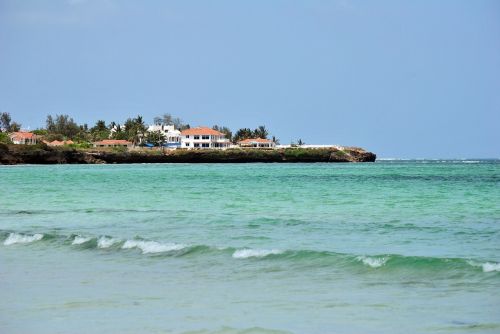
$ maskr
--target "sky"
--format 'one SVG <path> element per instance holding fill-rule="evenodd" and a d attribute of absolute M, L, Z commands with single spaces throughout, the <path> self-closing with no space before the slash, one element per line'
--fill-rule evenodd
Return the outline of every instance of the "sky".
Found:
<path fill-rule="evenodd" d="M 0 112 L 9 112 L 14 120 L 31 129 L 44 126 L 47 114 L 68 114 L 77 122 L 92 125 L 99 119 L 120 122 L 140 114 L 149 124 L 157 114 L 170 113 L 193 125 L 224 125 L 233 129 L 263 125 L 284 144 L 301 139 L 308 144 L 336 144 L 363 147 L 384 158 L 500 158 L 500 1 L 475 0 L 367 1 L 332 0 L 172 1 L 86 0 L 20 1 L 0 0 Z"/>

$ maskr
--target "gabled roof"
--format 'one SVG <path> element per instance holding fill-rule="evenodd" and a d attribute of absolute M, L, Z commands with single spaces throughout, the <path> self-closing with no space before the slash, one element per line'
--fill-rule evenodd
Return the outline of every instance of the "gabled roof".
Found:
<path fill-rule="evenodd" d="M 265 139 L 261 138 L 250 138 L 239 141 L 238 143 L 248 144 L 253 143 L 272 143 L 272 140 Z"/>
<path fill-rule="evenodd" d="M 194 127 L 196 128 L 192 128 L 184 130 L 181 133 L 182 136 L 189 135 L 207 135 L 224 136 L 224 134 L 216 130 L 212 129 L 208 127 Z"/>
<path fill-rule="evenodd" d="M 20 139 L 33 139 L 37 137 L 37 135 L 33 133 L 29 132 L 23 132 L 19 131 L 21 132 L 14 132 L 9 135 L 11 138 Z"/>

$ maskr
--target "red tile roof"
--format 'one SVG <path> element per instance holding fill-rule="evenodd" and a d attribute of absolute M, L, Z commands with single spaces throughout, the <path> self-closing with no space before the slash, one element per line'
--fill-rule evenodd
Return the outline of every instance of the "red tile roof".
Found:
<path fill-rule="evenodd" d="M 94 144 L 99 145 L 131 145 L 132 143 L 126 140 L 101 140 L 103 141 L 94 142 Z"/>
<path fill-rule="evenodd" d="M 11 139 L 12 138 L 19 139 L 32 139 L 36 138 L 36 134 L 29 132 L 14 132 L 10 134 Z"/>
<path fill-rule="evenodd" d="M 239 141 L 238 143 L 248 144 L 249 143 L 272 143 L 272 140 L 265 139 L 261 138 L 250 138 Z"/>
<path fill-rule="evenodd" d="M 182 136 L 189 135 L 207 135 L 224 136 L 224 134 L 216 130 L 206 127 L 194 127 L 196 128 L 192 128 L 184 130 L 181 133 Z"/>
<path fill-rule="evenodd" d="M 63 141 L 53 140 L 55 141 L 49 142 L 44 141 L 47 145 L 52 146 L 60 146 L 73 144 L 75 143 L 71 140 Z"/>

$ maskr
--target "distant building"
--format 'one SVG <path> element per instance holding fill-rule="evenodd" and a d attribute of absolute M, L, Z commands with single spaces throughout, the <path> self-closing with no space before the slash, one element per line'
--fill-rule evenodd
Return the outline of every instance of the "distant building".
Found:
<path fill-rule="evenodd" d="M 230 146 L 230 142 L 223 133 L 207 127 L 197 127 L 193 128 L 187 129 L 181 132 L 181 148 L 194 149 L 224 149 Z"/>
<path fill-rule="evenodd" d="M 29 132 L 14 132 L 8 135 L 13 144 L 33 145 L 37 144 L 40 140 L 39 136 L 33 133 Z"/>
<path fill-rule="evenodd" d="M 151 133 L 160 133 L 163 135 L 164 139 L 163 145 L 169 148 L 176 148 L 181 147 L 181 131 L 175 129 L 174 125 L 156 124 L 148 127 L 147 131 Z"/>
<path fill-rule="evenodd" d="M 258 148 L 273 148 L 275 147 L 275 143 L 271 140 L 259 138 L 248 138 L 250 139 L 245 139 L 238 142 L 239 147 Z"/>
<path fill-rule="evenodd" d="M 132 146 L 132 142 L 130 142 L 126 140 L 119 140 L 107 139 L 109 140 L 104 140 L 96 142 L 93 142 L 93 147 L 123 147 L 128 148 Z"/>

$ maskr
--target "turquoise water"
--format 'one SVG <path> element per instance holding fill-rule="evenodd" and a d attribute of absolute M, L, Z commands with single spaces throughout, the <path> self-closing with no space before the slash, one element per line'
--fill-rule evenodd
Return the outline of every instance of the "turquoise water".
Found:
<path fill-rule="evenodd" d="M 500 163 L 496 161 L 383 161 L 372 164 L 179 164 L 0 166 L 0 333 L 412 333 L 500 333 Z"/>

